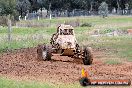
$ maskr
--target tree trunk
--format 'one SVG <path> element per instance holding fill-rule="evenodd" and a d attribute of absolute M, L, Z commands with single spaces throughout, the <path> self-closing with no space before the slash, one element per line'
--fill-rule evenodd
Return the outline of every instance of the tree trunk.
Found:
<path fill-rule="evenodd" d="M 41 18 L 43 13 L 42 12 L 42 10 L 43 10 L 41 6 Z"/>
<path fill-rule="evenodd" d="M 90 4 L 91 8 L 90 6 L 90 13 L 93 9 L 93 2 L 91 2 Z"/>
<path fill-rule="evenodd" d="M 117 0 L 117 4 L 118 8 L 117 7 L 117 12 L 119 15 L 120 5 L 118 0 Z"/>

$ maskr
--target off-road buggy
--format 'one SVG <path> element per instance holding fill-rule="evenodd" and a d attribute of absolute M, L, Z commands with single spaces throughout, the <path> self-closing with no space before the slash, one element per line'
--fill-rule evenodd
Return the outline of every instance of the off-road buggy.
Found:
<path fill-rule="evenodd" d="M 80 47 L 75 37 L 74 28 L 72 26 L 68 25 L 65 25 L 64 24 L 60 25 L 57 29 L 57 32 L 54 34 L 53 35 L 50 41 L 50 45 L 38 45 L 37 51 L 38 55 L 39 60 L 40 59 L 47 60 L 51 60 L 52 55 L 53 53 L 55 54 L 59 54 L 63 56 L 75 57 L 75 59 L 78 58 L 82 59 L 84 64 L 84 65 L 88 65 L 92 64 L 93 58 L 92 49 L 89 47 Z"/>

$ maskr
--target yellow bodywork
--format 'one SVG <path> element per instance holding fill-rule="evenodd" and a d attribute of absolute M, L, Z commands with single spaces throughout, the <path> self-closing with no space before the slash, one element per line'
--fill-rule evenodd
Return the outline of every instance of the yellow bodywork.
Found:
<path fill-rule="evenodd" d="M 58 43 L 62 49 L 68 49 L 66 48 L 72 49 L 73 48 L 74 49 L 75 48 L 76 40 L 75 36 L 73 35 L 58 35 L 58 37 L 56 41 L 56 43 Z"/>

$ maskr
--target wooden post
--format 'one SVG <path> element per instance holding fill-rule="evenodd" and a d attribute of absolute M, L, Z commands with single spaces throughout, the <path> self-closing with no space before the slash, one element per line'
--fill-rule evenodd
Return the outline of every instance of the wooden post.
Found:
<path fill-rule="evenodd" d="M 38 18 L 37 16 L 38 20 L 40 19 L 39 15 Z"/>
<path fill-rule="evenodd" d="M 49 8 L 49 13 L 50 23 L 50 27 L 51 25 L 51 21 L 52 17 L 51 10 L 51 3 L 50 1 Z"/>
<path fill-rule="evenodd" d="M 25 15 L 25 20 L 27 20 L 27 17 Z"/>
<path fill-rule="evenodd" d="M 21 16 L 19 16 L 19 22 L 21 20 Z"/>

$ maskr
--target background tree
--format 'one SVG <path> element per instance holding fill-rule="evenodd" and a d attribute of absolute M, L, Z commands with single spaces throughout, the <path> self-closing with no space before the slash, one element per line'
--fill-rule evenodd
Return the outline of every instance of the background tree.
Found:
<path fill-rule="evenodd" d="M 102 13 L 101 8 L 104 8 L 100 6 L 101 3 L 105 1 L 107 3 L 109 12 L 112 12 L 114 8 L 118 14 L 127 14 L 128 12 L 130 13 L 131 8 L 132 10 L 132 0 L 1 0 L 0 3 L 0 15 L 15 15 L 18 11 L 21 16 L 25 16 L 25 15 L 27 12 L 28 11 L 32 13 L 33 12 L 37 12 L 40 8 L 41 12 L 44 7 L 46 9 L 49 14 L 50 11 L 48 10 L 55 11 L 63 11 L 67 10 L 69 12 L 74 10 L 75 9 L 86 10 L 94 14 L 94 11 L 97 15 L 97 11 L 98 12 Z"/>
<path fill-rule="evenodd" d="M 14 0 L 1 0 L 0 3 L 0 14 L 1 16 L 6 15 L 4 16 L 10 15 L 11 16 L 15 15 L 16 11 L 16 1 Z"/>
<path fill-rule="evenodd" d="M 22 17 L 26 16 L 26 15 L 29 10 L 31 6 L 30 2 L 27 0 L 17 0 L 16 8 L 19 13 L 21 16 Z"/>
<path fill-rule="evenodd" d="M 30 4 L 31 4 L 30 11 L 31 12 L 37 12 L 40 8 L 39 4 L 40 5 L 38 2 L 38 0 L 29 0 Z"/>
<path fill-rule="evenodd" d="M 99 7 L 99 14 L 104 18 L 108 16 L 108 4 L 106 2 L 102 2 L 100 6 Z"/>

